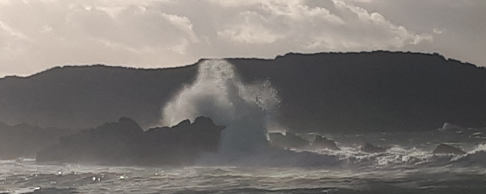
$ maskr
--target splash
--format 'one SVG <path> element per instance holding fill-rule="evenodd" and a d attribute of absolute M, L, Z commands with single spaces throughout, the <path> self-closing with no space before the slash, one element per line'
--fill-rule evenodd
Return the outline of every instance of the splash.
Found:
<path fill-rule="evenodd" d="M 227 156 L 235 156 L 247 155 L 266 148 L 268 143 L 266 139 L 267 127 L 271 121 L 280 101 L 278 97 L 277 90 L 272 87 L 270 81 L 265 81 L 253 84 L 243 84 L 239 77 L 235 72 L 234 66 L 225 60 L 205 60 L 198 64 L 199 66 L 197 77 L 193 84 L 185 87 L 164 107 L 162 124 L 165 126 L 172 126 L 186 119 L 194 120 L 197 116 L 204 116 L 212 118 L 216 124 L 226 126 L 222 133 L 222 137 L 219 154 Z"/>
<path fill-rule="evenodd" d="M 313 153 L 295 152 L 271 147 L 267 140 L 267 128 L 280 125 L 274 120 L 280 100 L 277 91 L 268 80 L 252 84 L 244 84 L 236 73 L 233 65 L 224 60 L 207 60 L 199 63 L 198 75 L 192 85 L 186 86 L 164 107 L 162 124 L 166 126 L 172 126 L 186 119 L 194 120 L 197 116 L 204 116 L 212 118 L 215 123 L 226 127 L 221 134 L 221 143 L 217 154 L 209 153 L 199 156 L 198 165 L 219 165 L 270 166 L 308 166 L 337 164 L 337 158 Z"/>

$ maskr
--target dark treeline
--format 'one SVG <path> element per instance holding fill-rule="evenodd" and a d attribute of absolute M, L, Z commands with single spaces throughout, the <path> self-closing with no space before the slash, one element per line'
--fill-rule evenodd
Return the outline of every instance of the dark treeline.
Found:
<path fill-rule="evenodd" d="M 289 54 L 271 60 L 257 59 L 228 59 L 236 68 L 244 82 L 252 82 L 268 79 L 278 91 L 282 101 L 280 107 L 280 121 L 294 131 L 358 132 L 401 131 L 414 131 L 434 129 L 440 127 L 446 122 L 467 127 L 486 127 L 486 69 L 469 64 L 447 59 L 437 54 L 428 54 L 379 51 L 375 52 L 351 53 Z M 12 124 L 24 122 L 45 127 L 76 128 L 89 128 L 126 116 L 134 119 L 144 128 L 155 126 L 161 119 L 161 108 L 186 84 L 191 84 L 197 73 L 197 65 L 167 69 L 135 69 L 95 65 L 93 66 L 54 68 L 26 78 L 12 77 L 0 79 L 0 121 Z"/>

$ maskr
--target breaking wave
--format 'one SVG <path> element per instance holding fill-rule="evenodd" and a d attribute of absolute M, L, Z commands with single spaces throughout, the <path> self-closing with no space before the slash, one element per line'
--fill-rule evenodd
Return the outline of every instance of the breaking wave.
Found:
<path fill-rule="evenodd" d="M 276 90 L 271 85 L 269 81 L 264 82 L 251 85 L 244 85 L 240 80 L 235 72 L 232 65 L 224 60 L 206 60 L 199 64 L 198 76 L 193 84 L 184 88 L 175 98 L 167 104 L 163 111 L 163 124 L 170 126 L 174 125 L 185 119 L 193 120 L 199 116 L 211 117 L 216 124 L 226 126 L 226 128 L 222 133 L 222 140 L 220 148 L 220 152 L 230 152 L 236 154 L 241 154 L 241 152 L 252 152 L 266 145 L 266 125 L 272 110 L 278 105 L 279 101 Z"/>
<path fill-rule="evenodd" d="M 211 117 L 216 124 L 226 126 L 222 133 L 220 148 L 217 154 L 207 154 L 200 157 L 199 163 L 219 165 L 224 164 L 261 165 L 312 165 L 330 162 L 328 157 L 313 153 L 299 153 L 270 147 L 267 138 L 267 126 L 276 124 L 274 118 L 280 101 L 277 90 L 271 86 L 271 82 L 267 80 L 251 84 L 245 84 L 241 81 L 232 64 L 224 60 L 206 60 L 199 63 L 198 75 L 193 84 L 185 87 L 164 107 L 162 124 L 166 126 L 172 126 L 186 119 L 194 120 L 198 116 Z"/>

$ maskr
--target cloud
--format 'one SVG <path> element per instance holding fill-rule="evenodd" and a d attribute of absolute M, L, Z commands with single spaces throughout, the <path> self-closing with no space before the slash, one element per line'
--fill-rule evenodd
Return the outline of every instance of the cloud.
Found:
<path fill-rule="evenodd" d="M 118 1 L 98 0 L 23 0 L 0 0 L 0 59 L 4 65 L 0 66 L 0 73 L 27 75 L 56 65 L 104 63 L 110 65 L 119 65 L 139 67 L 165 67 L 189 64 L 203 57 L 259 57 L 272 58 L 277 55 L 292 52 L 355 51 L 384 49 L 395 50 L 421 48 L 432 48 L 437 42 L 437 38 L 452 31 L 446 27 L 440 26 L 417 27 L 413 22 L 400 20 L 401 16 L 386 11 L 394 8 L 388 1 L 376 0 L 357 0 L 349 1 L 339 0 L 317 1 L 294 0 L 284 1 L 275 0 L 261 1 L 252 0 L 238 1 L 214 0 L 189 1 L 153 0 L 122 0 Z"/>
<path fill-rule="evenodd" d="M 427 41 L 417 45 L 405 45 L 399 49 L 427 52 L 438 52 L 448 57 L 453 58 L 483 66 L 486 66 L 486 56 L 483 54 L 486 49 L 486 39 L 483 34 L 486 34 L 486 23 L 483 21 L 486 16 L 486 1 L 468 0 L 416 0 L 412 1 L 406 0 L 374 0 L 370 3 L 366 3 L 354 1 L 349 3 L 355 6 L 362 7 L 363 9 L 376 11 L 390 19 L 393 23 L 404 26 L 411 31 L 422 32 L 426 32 L 432 35 L 434 41 Z"/>
<path fill-rule="evenodd" d="M 365 9 L 348 4 L 344 1 L 335 1 L 321 5 L 309 5 L 302 1 L 250 1 L 241 2 L 229 1 L 211 1 L 216 10 L 220 10 L 225 17 L 217 17 L 214 27 L 222 41 L 227 41 L 226 45 L 237 45 L 233 47 L 225 48 L 229 55 L 236 55 L 270 57 L 292 51 L 297 52 L 349 51 L 384 49 L 399 48 L 408 44 L 419 44 L 425 41 L 432 41 L 434 36 L 430 33 L 416 33 L 407 29 L 403 26 L 396 25 L 387 20 L 384 16 L 376 12 L 370 13 Z M 257 46 L 268 50 L 260 50 L 253 48 Z"/>

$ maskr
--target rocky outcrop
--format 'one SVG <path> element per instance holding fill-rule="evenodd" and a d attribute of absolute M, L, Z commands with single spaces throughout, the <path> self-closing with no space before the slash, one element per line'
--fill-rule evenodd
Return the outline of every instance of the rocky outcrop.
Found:
<path fill-rule="evenodd" d="M 295 134 L 290 132 L 286 132 L 285 134 L 279 133 L 269 133 L 269 140 L 271 145 L 277 147 L 285 148 L 290 149 L 288 148 L 307 149 L 324 149 L 335 150 L 339 150 L 341 149 L 337 146 L 335 141 L 327 139 L 326 137 L 322 137 L 317 135 L 314 137 L 314 141 L 310 142 L 307 140 Z"/>
<path fill-rule="evenodd" d="M 14 159 L 23 157 L 24 158 L 34 158 L 38 151 L 39 151 L 50 146 L 54 145 L 58 142 L 58 138 L 65 135 L 74 134 L 80 130 L 70 129 L 44 128 L 27 124 L 22 124 L 11 126 L 0 122 L 0 160 Z"/>
<path fill-rule="evenodd" d="M 339 146 L 338 148 L 335 141 L 327 139 L 326 137 L 316 136 L 314 142 L 312 144 L 313 147 L 317 148 L 333 150 L 340 150 Z"/>
<path fill-rule="evenodd" d="M 466 153 L 460 149 L 446 144 L 440 144 L 433 150 L 433 154 L 447 154 L 462 155 Z"/>
<path fill-rule="evenodd" d="M 362 146 L 361 146 L 360 150 L 363 152 L 371 153 L 375 153 L 386 152 L 389 148 L 390 150 L 390 147 L 384 146 L 376 146 L 372 144 L 368 143 L 366 143 Z"/>
<path fill-rule="evenodd" d="M 290 132 L 286 132 L 285 135 L 281 133 L 269 133 L 269 139 L 272 146 L 280 147 L 285 148 L 304 148 L 310 145 L 310 143 L 302 138 Z"/>
<path fill-rule="evenodd" d="M 60 138 L 59 144 L 48 148 L 37 154 L 36 162 L 50 162 L 83 163 L 95 164 L 116 165 L 147 165 L 151 166 L 168 165 L 188 165 L 193 164 L 198 155 L 204 152 L 213 152 L 217 151 L 222 131 L 224 127 L 215 125 L 210 118 L 199 117 L 191 124 L 189 120 L 183 121 L 174 127 L 167 127 L 155 128 L 145 131 L 134 121 L 128 118 L 121 117 L 118 122 L 104 124 L 94 129 L 88 130 L 72 135 Z"/>

